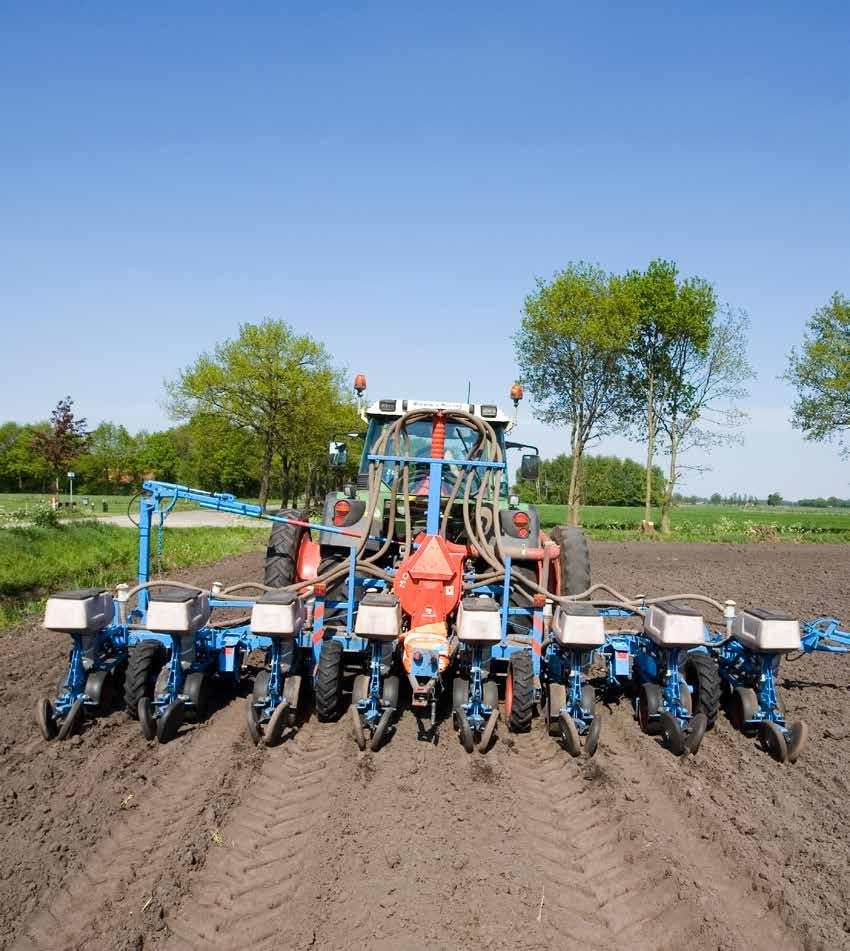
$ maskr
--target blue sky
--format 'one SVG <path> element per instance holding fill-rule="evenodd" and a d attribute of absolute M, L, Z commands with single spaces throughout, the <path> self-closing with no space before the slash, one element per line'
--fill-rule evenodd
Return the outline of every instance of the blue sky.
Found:
<path fill-rule="evenodd" d="M 806 444 L 787 424 L 792 393 L 777 378 L 810 313 L 838 289 L 850 294 L 850 7 L 845 3 L 698 4 L 130 4 L 0 3 L 0 419 L 41 419 L 68 392 L 89 420 L 114 419 L 133 429 L 165 425 L 161 382 L 244 321 L 277 316 L 325 341 L 341 363 L 368 374 L 371 394 L 459 398 L 502 399 L 516 373 L 510 339 L 533 281 L 578 258 L 621 271 L 663 256 L 714 283 L 721 298 L 748 311 L 752 322 L 751 358 L 756 368 L 745 445 L 712 454 L 713 472 L 687 480 L 690 491 L 850 495 L 850 467 L 834 447 Z M 522 434 L 550 454 L 562 449 L 566 435 L 535 423 L 525 405 Z M 614 439 L 598 448 L 641 456 L 641 447 Z"/>

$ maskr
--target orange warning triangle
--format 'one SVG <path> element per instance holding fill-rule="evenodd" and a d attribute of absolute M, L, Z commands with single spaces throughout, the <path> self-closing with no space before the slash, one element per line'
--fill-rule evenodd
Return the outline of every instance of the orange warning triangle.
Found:
<path fill-rule="evenodd" d="M 449 580 L 453 578 L 454 571 L 443 549 L 438 536 L 429 536 L 411 563 L 409 573 L 415 579 Z"/>

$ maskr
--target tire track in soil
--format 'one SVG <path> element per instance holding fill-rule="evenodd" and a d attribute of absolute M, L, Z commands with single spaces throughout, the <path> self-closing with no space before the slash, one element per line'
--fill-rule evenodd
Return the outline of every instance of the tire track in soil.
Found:
<path fill-rule="evenodd" d="M 615 746 L 601 748 L 594 761 L 571 760 L 541 728 L 515 743 L 517 785 L 529 807 L 526 814 L 545 817 L 542 822 L 528 822 L 527 830 L 546 897 L 541 916 L 562 938 L 567 933 L 589 948 L 671 949 L 683 946 L 699 949 L 798 949 L 801 943 L 783 925 L 766 896 L 753 895 L 746 869 L 733 868 L 700 833 L 671 790 L 669 771 L 679 771 L 679 782 L 689 782 L 681 766 L 695 761 L 675 761 L 649 737 L 636 733 L 638 726 L 620 712 L 619 718 L 606 717 L 602 740 Z M 672 760 L 659 769 L 658 757 Z M 553 934 L 549 946 L 560 946 Z"/>
<path fill-rule="evenodd" d="M 61 951 L 68 949 L 142 948 L 145 936 L 163 929 L 164 910 L 178 898 L 189 870 L 194 864 L 203 863 L 224 815 L 249 781 L 257 758 L 244 730 L 244 715 L 241 701 L 232 701 L 212 718 L 166 746 L 149 745 L 146 751 L 155 761 L 150 784 L 139 788 L 127 808 L 117 813 L 113 822 L 85 857 L 85 865 L 70 873 L 55 894 L 48 896 L 13 948 L 23 951 Z"/>
<path fill-rule="evenodd" d="M 331 805 L 347 784 L 351 757 L 344 756 L 347 745 L 338 725 L 309 722 L 303 725 L 295 737 L 276 748 L 262 751 L 263 764 L 222 829 L 222 846 L 210 853 L 202 870 L 192 878 L 188 892 L 179 908 L 166 919 L 168 934 L 162 936 L 167 947 L 207 949 L 242 947 L 291 947 L 292 912 L 301 903 L 311 907 L 309 868 L 312 855 L 323 846 L 322 829 L 332 812 Z"/>
<path fill-rule="evenodd" d="M 307 725 L 291 747 L 268 751 L 263 770 L 223 829 L 224 848 L 214 851 L 170 925 L 169 951 L 236 946 L 304 948 L 308 947 L 515 950 L 519 936 L 528 948 L 673 949 L 685 942 L 693 949 L 778 949 L 799 947 L 742 877 L 735 876 L 689 826 L 680 808 L 648 774 L 653 764 L 637 754 L 599 755 L 599 762 L 573 761 L 543 731 L 539 720 L 530 736 L 504 737 L 486 757 L 463 753 L 448 723 L 437 748 L 417 742 L 414 717 L 407 711 L 390 743 L 377 754 L 355 752 L 347 723 Z M 646 739 L 616 728 L 620 748 Z"/>

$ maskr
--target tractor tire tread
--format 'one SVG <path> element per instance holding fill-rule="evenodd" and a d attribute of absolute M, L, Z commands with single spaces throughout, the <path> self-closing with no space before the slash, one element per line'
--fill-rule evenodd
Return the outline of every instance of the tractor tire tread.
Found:
<path fill-rule="evenodd" d="M 339 709 L 343 655 L 343 647 L 339 641 L 329 640 L 323 644 L 316 671 L 315 680 L 315 702 L 317 715 L 320 721 L 328 721 L 333 719 L 337 716 Z"/>
<path fill-rule="evenodd" d="M 577 526 L 557 526 L 552 530 L 551 539 L 560 546 L 560 551 L 561 597 L 580 594 L 589 589 L 591 584 L 591 569 L 588 543 L 583 530 Z"/>
<path fill-rule="evenodd" d="M 165 648 L 156 640 L 141 640 L 130 649 L 128 663 L 124 683 L 124 703 L 127 714 L 133 719 L 138 719 L 138 701 L 152 696 L 151 675 L 162 667 L 166 658 Z"/>
<path fill-rule="evenodd" d="M 514 654 L 511 660 L 511 670 L 509 675 L 512 677 L 513 693 L 509 722 L 509 727 L 512 732 L 528 732 L 531 727 L 534 704 L 534 673 L 532 659 L 529 653 L 524 651 Z"/>
<path fill-rule="evenodd" d="M 717 718 L 721 702 L 722 685 L 719 671 L 716 660 L 709 654 L 703 651 L 695 651 L 684 654 L 680 667 L 684 672 L 690 664 L 698 678 L 699 694 L 698 701 L 693 707 L 692 714 L 704 713 L 707 720 L 707 729 L 711 729 L 714 725 Z"/>
<path fill-rule="evenodd" d="M 296 581 L 299 547 L 304 531 L 303 527 L 282 523 L 273 523 L 266 552 L 264 571 L 264 583 L 271 587 L 280 588 L 288 586 Z M 295 509 L 285 509 L 275 513 L 283 517 L 304 520 L 304 513 Z"/>

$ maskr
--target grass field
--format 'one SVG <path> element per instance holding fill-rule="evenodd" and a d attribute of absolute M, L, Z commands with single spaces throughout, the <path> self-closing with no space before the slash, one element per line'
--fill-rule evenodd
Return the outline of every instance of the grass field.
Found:
<path fill-rule="evenodd" d="M 59 513 L 61 520 L 106 515 L 126 515 L 128 504 L 133 496 L 121 495 L 93 495 L 88 497 L 91 505 L 83 506 L 82 502 L 83 496 L 75 494 L 74 499 L 77 509 L 60 509 Z M 50 503 L 51 494 L 19 493 L 0 493 L 0 516 L 16 513 L 25 518 L 37 506 Z M 178 501 L 176 508 L 197 508 L 195 504 Z M 66 492 L 58 497 L 61 502 L 68 502 L 68 496 Z M 103 501 L 107 503 L 108 512 L 103 513 Z M 134 514 L 138 512 L 138 507 L 134 506 Z"/>
<path fill-rule="evenodd" d="M 671 513 L 671 540 L 690 541 L 745 542 L 760 541 L 850 542 L 850 510 L 789 507 L 754 507 L 688 505 L 675 507 Z M 581 523 L 590 537 L 601 539 L 638 539 L 647 537 L 639 530 L 644 510 L 640 507 L 589 506 L 581 508 Z M 540 505 L 538 509 L 544 529 L 566 522 L 566 506 Z M 660 525 L 661 514 L 658 508 L 652 514 L 657 529 Z"/>
<path fill-rule="evenodd" d="M 11 623 L 23 615 L 40 610 L 45 595 L 52 591 L 100 585 L 111 587 L 119 581 L 131 579 L 136 573 L 138 536 L 136 531 L 90 521 L 53 528 L 28 528 L 0 529 L 0 626 Z M 215 561 L 227 555 L 261 547 L 268 535 L 267 526 L 262 527 L 185 528 L 166 533 L 162 570 Z"/>

